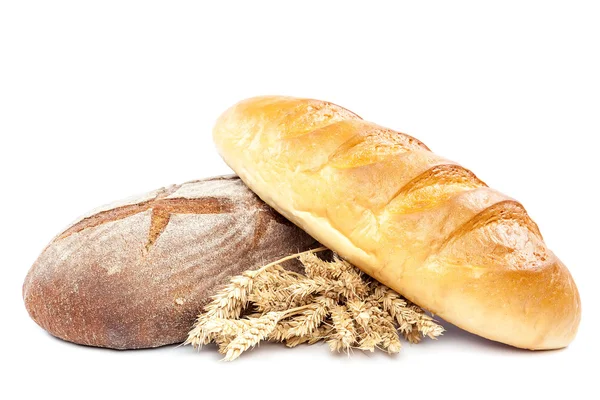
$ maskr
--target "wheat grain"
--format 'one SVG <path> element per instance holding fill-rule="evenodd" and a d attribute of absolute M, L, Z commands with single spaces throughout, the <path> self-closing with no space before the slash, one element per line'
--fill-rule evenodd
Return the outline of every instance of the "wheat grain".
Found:
<path fill-rule="evenodd" d="M 206 313 L 217 318 L 238 318 L 242 310 L 247 305 L 248 296 L 252 289 L 253 278 L 250 273 L 245 273 L 240 276 L 236 276 L 231 279 L 231 283 L 219 291 L 216 295 L 212 297 L 212 300 L 205 308 Z"/>
<path fill-rule="evenodd" d="M 332 350 L 333 351 L 348 351 L 355 344 L 357 335 L 353 320 L 346 307 L 341 305 L 335 305 L 330 311 L 335 332 L 327 342 Z"/>
<path fill-rule="evenodd" d="M 424 336 L 426 336 L 432 339 L 437 339 L 437 337 L 441 336 L 445 330 L 442 326 L 438 324 L 426 315 L 427 318 L 423 317 L 417 323 L 417 328 L 420 333 Z"/>
<path fill-rule="evenodd" d="M 261 287 L 263 288 L 258 288 L 249 296 L 249 300 L 255 310 L 262 313 L 272 311 L 281 311 L 297 307 L 308 304 L 313 299 L 303 296 L 293 296 L 287 288 L 269 288 Z"/>
<path fill-rule="evenodd" d="M 237 336 L 228 344 L 224 350 L 226 354 L 224 359 L 227 361 L 231 361 L 237 358 L 245 351 L 259 343 L 260 341 L 265 339 L 275 328 L 279 320 L 284 314 L 284 312 L 269 312 L 263 316 L 252 321 L 251 327 Z"/>
<path fill-rule="evenodd" d="M 353 315 L 353 317 L 359 326 L 364 329 L 367 329 L 371 315 L 371 307 L 365 301 L 357 300 L 349 300 L 346 304 L 347 308 Z"/>
<path fill-rule="evenodd" d="M 334 255 L 334 262 L 328 262 L 319 258 L 315 254 L 307 253 L 300 257 L 300 260 L 305 267 L 306 274 L 311 285 L 298 287 L 297 294 L 304 293 L 305 289 L 308 293 L 322 292 L 326 290 L 332 291 L 346 298 L 355 298 L 363 296 L 369 291 L 368 284 L 363 277 L 363 273 L 349 263 Z"/>
<path fill-rule="evenodd" d="M 403 337 L 410 343 L 415 344 L 420 342 L 422 338 L 422 336 L 420 332 L 416 328 L 410 331 L 402 332 Z"/>
<path fill-rule="evenodd" d="M 289 286 L 289 290 L 295 298 L 301 298 L 312 295 L 319 295 L 335 299 L 338 301 L 344 301 L 348 299 L 356 299 L 364 296 L 367 292 L 365 285 L 359 285 L 355 282 L 351 280 L 336 280 L 324 278 L 319 276 L 316 276 L 311 279 L 306 278 L 295 283 Z"/>
<path fill-rule="evenodd" d="M 369 322 L 371 329 L 377 333 L 381 339 L 378 345 L 384 350 L 391 354 L 394 353 L 398 353 L 401 349 L 401 344 L 396 327 L 394 324 L 394 319 L 390 314 L 383 311 L 378 307 L 372 307 L 372 313 L 373 315 Z"/>
<path fill-rule="evenodd" d="M 363 327 L 359 331 L 358 342 L 356 347 L 361 350 L 366 351 L 374 352 L 376 347 L 382 340 L 381 336 L 377 331 L 373 329 L 373 324 L 370 318 L 370 323 Z"/>

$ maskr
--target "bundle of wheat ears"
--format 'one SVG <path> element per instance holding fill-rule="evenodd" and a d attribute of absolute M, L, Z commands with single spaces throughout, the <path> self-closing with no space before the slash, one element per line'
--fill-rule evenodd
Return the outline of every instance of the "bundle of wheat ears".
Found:
<path fill-rule="evenodd" d="M 304 343 L 313 344 L 321 340 L 326 341 L 332 351 L 348 351 L 353 348 L 370 351 L 378 348 L 389 353 L 397 353 L 401 350 L 400 334 L 411 343 L 417 343 L 425 336 L 435 339 L 445 330 L 420 308 L 402 297 L 397 293 L 364 274 L 353 265 L 333 254 L 330 261 L 320 258 L 315 254 L 328 250 L 323 247 L 283 258 L 254 271 L 247 271 L 240 275 L 232 278 L 230 284 L 221 290 L 205 308 L 205 313 L 199 315 L 184 344 L 191 344 L 196 348 L 215 341 L 221 353 L 225 354 L 225 360 L 231 361 L 263 340 L 283 342 L 290 348 Z M 305 275 L 284 269 L 281 264 L 297 257 L 305 268 Z"/>

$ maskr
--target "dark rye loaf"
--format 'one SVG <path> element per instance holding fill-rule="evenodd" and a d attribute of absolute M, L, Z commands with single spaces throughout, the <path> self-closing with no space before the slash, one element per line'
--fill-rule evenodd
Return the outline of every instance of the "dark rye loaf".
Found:
<path fill-rule="evenodd" d="M 95 210 L 77 221 L 56 237 L 41 254 L 28 273 L 23 288 L 23 296 L 27 310 L 35 321 L 54 336 L 79 344 L 120 349 L 128 349 L 154 347 L 183 341 L 196 316 L 219 286 L 227 282 L 229 277 L 293 253 L 316 246 L 315 240 L 275 212 L 250 191 L 237 177 L 231 176 L 196 181 L 161 189 Z"/>

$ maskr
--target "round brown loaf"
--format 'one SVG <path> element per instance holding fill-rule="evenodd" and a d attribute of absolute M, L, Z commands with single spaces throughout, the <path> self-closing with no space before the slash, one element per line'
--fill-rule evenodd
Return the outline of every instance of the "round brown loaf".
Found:
<path fill-rule="evenodd" d="M 195 318 L 219 285 L 226 283 L 229 277 L 315 245 L 315 240 L 289 222 L 260 200 L 235 176 L 208 179 L 165 188 L 100 208 L 77 221 L 56 237 L 41 254 L 28 273 L 23 288 L 23 295 L 27 311 L 37 323 L 53 335 L 68 341 L 86 345 L 123 349 L 154 347 L 183 341 Z"/>
<path fill-rule="evenodd" d="M 546 246 L 536 224 L 530 219 L 522 205 L 513 199 L 490 188 L 467 169 L 433 153 L 417 139 L 363 120 L 355 114 L 339 106 L 323 101 L 274 96 L 245 99 L 221 115 L 214 129 L 214 139 L 223 158 L 251 189 L 269 204 L 318 240 L 384 284 L 401 293 L 414 302 L 462 328 L 490 339 L 529 349 L 551 349 L 565 346 L 575 337 L 581 314 L 579 293 L 569 271 Z"/>

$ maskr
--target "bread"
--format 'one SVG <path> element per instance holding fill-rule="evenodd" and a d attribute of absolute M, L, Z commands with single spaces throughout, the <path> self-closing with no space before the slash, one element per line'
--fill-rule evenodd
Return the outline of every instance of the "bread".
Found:
<path fill-rule="evenodd" d="M 355 114 L 337 105 L 323 101 L 272 96 L 248 99 L 233 106 L 218 119 L 213 134 L 218 150 L 227 163 L 253 191 L 267 203 L 315 238 L 384 284 L 401 293 L 410 300 L 463 329 L 493 340 L 528 349 L 552 349 L 567 346 L 576 335 L 581 311 L 578 290 L 568 270 L 546 246 L 537 227 L 519 202 L 490 188 L 467 169 L 433 153 L 417 139 L 363 120 Z"/>
<path fill-rule="evenodd" d="M 154 347 L 184 341 L 198 314 L 219 285 L 226 283 L 229 277 L 293 253 L 309 249 L 316 241 L 276 213 L 261 201 L 236 177 L 220 177 L 168 187 L 98 209 L 77 221 L 56 237 L 41 254 L 28 273 L 23 288 L 23 296 L 27 310 L 35 321 L 54 336 L 80 344 L 120 349 L 128 349 Z"/>

